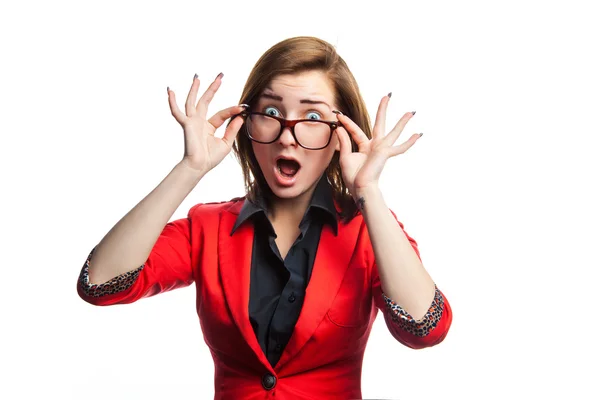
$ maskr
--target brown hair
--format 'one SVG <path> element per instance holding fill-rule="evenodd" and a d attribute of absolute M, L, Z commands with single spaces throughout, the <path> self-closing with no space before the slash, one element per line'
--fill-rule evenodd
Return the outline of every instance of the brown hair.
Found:
<path fill-rule="evenodd" d="M 243 90 L 239 103 L 253 106 L 264 89 L 274 77 L 284 74 L 292 74 L 315 70 L 322 71 L 331 81 L 335 94 L 335 103 L 339 106 L 339 110 L 351 119 L 364 131 L 368 138 L 372 138 L 370 119 L 363 99 L 359 91 L 358 85 L 344 60 L 337 53 L 332 45 L 318 38 L 301 36 L 287 39 L 276 44 L 263 54 L 252 69 Z M 262 195 L 268 202 L 272 194 L 253 152 L 250 139 L 244 134 L 238 134 L 232 148 L 243 170 L 247 198 L 251 201 L 255 201 L 257 196 Z M 357 208 L 343 180 L 339 159 L 339 152 L 335 152 L 330 163 L 325 172 L 334 192 L 334 198 L 341 210 L 337 213 L 346 223 L 357 214 Z M 357 150 L 357 144 L 351 139 L 353 152 Z M 244 130 L 246 126 L 241 126 L 240 133 Z"/>

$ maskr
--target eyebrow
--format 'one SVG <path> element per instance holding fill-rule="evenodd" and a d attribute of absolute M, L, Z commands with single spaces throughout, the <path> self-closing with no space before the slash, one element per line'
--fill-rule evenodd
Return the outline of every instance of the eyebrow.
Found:
<path fill-rule="evenodd" d="M 307 99 L 301 99 L 300 102 L 302 104 L 321 104 L 325 105 L 330 108 L 332 107 L 327 103 L 322 101 Z M 282 102 L 281 101 L 284 99 L 280 96 L 268 93 L 264 93 L 259 96 L 262 98 L 266 98 L 278 101 Z"/>

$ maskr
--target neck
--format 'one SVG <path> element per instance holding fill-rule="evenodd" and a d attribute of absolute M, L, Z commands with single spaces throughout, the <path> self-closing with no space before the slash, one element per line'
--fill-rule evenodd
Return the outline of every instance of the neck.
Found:
<path fill-rule="evenodd" d="M 307 209 L 310 201 L 310 196 L 304 196 L 308 194 L 307 192 L 301 196 L 289 199 L 284 199 L 276 197 L 273 198 L 272 206 L 269 211 L 269 218 L 272 223 L 289 223 L 294 224 L 294 226 L 299 224 Z"/>
<path fill-rule="evenodd" d="M 316 184 L 307 191 L 299 196 L 292 198 L 280 198 L 273 195 L 268 215 L 268 216 L 272 223 L 289 223 L 295 226 L 299 225 L 310 203 L 311 199 L 316 187 Z"/>

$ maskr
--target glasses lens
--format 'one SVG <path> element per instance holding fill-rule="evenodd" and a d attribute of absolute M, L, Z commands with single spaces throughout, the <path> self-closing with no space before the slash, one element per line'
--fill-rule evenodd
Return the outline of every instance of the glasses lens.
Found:
<path fill-rule="evenodd" d="M 250 114 L 246 121 L 246 129 L 249 136 L 256 141 L 268 143 L 273 141 L 279 133 L 281 126 L 278 120 L 267 116 Z"/>
<path fill-rule="evenodd" d="M 309 148 L 322 148 L 327 145 L 331 134 L 331 129 L 328 123 L 313 121 L 305 121 L 298 123 L 295 127 L 295 132 L 297 139 L 302 146 Z"/>
<path fill-rule="evenodd" d="M 325 147 L 330 139 L 331 133 L 331 129 L 328 123 L 316 121 L 303 121 L 296 124 L 294 130 L 297 139 L 301 146 L 311 149 L 319 149 Z M 276 119 L 268 116 L 262 115 L 251 114 L 247 119 L 245 124 L 247 133 L 250 138 L 256 141 L 266 143 L 270 143 L 274 141 L 278 135 L 281 129 L 281 123 Z"/>

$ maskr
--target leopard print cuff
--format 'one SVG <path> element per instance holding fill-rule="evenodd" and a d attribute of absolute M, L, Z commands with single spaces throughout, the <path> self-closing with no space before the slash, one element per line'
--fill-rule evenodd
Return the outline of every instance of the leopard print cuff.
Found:
<path fill-rule="evenodd" d="M 85 295 L 92 297 L 100 297 L 105 295 L 118 293 L 127 289 L 133 285 L 144 265 L 142 265 L 136 269 L 117 276 L 106 282 L 101 284 L 89 284 L 89 266 L 95 247 L 90 253 L 80 273 L 78 281 Z"/>
<path fill-rule="evenodd" d="M 391 299 L 382 293 L 386 304 L 387 313 L 391 316 L 392 321 L 404 330 L 418 337 L 426 337 L 437 325 L 442 316 L 444 301 L 439 289 L 435 285 L 435 293 L 433 301 L 427 312 L 420 320 L 416 320 L 405 310 Z"/>

